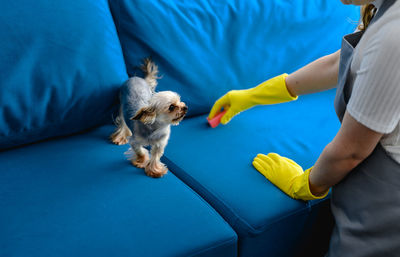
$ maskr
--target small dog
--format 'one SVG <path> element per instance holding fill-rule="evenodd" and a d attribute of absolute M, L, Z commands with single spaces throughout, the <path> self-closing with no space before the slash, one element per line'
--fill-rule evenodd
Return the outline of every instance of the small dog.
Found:
<path fill-rule="evenodd" d="M 115 122 L 117 126 L 116 130 L 111 136 L 112 142 L 118 145 L 129 143 L 131 147 L 128 151 L 131 155 L 129 159 L 133 165 L 139 168 L 144 168 L 147 175 L 156 178 L 162 177 L 167 171 L 167 167 L 159 161 L 169 140 L 170 132 L 170 125 L 178 125 L 186 114 L 188 109 L 185 103 L 180 101 L 180 97 L 177 93 L 170 91 L 165 91 L 155 92 L 158 76 L 158 68 L 150 58 L 146 58 L 141 68 L 145 75 L 144 79 L 136 76 L 129 79 L 123 86 L 121 90 L 120 97 L 121 103 L 118 117 Z M 151 145 L 150 160 L 148 151 L 143 146 Z"/>

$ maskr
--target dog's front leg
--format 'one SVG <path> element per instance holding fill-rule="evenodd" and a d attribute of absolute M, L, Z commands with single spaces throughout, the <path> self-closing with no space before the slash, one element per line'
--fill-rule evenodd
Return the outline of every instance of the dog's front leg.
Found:
<path fill-rule="evenodd" d="M 149 159 L 149 155 L 147 149 L 144 148 L 140 142 L 131 138 L 130 143 L 131 147 L 135 154 L 130 160 L 133 165 L 139 168 L 144 168 L 148 165 Z"/>
<path fill-rule="evenodd" d="M 157 178 L 161 177 L 167 173 L 167 168 L 164 164 L 160 162 L 160 159 L 164 152 L 164 149 L 166 145 L 166 143 L 159 143 L 161 144 L 152 145 L 151 150 L 151 156 L 150 160 L 145 168 L 145 171 L 148 176 L 152 177 Z"/>

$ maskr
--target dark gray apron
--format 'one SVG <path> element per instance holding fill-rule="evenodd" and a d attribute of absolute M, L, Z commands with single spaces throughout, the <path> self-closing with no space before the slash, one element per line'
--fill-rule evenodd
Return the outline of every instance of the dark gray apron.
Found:
<path fill-rule="evenodd" d="M 347 175 L 343 180 L 332 188 L 331 207 L 336 224 L 332 234 L 328 257 L 381 257 L 400 256 L 400 164 L 393 160 L 385 151 L 379 142 L 372 154 Z M 358 32 L 344 36 L 342 43 L 339 73 L 335 103 L 335 109 L 341 122 L 352 91 L 352 83 L 349 83 L 348 78 L 354 49 L 359 41 L 363 32 Z M 385 0 L 371 23 L 377 20 L 396 0 Z"/>

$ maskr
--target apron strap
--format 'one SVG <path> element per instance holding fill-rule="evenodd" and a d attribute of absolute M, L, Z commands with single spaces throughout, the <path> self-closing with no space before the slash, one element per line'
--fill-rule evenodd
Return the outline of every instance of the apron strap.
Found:
<path fill-rule="evenodd" d="M 380 18 L 393 4 L 397 0 L 384 0 L 384 1 L 381 6 L 378 10 L 377 12 L 371 20 L 370 23 L 370 25 Z"/>

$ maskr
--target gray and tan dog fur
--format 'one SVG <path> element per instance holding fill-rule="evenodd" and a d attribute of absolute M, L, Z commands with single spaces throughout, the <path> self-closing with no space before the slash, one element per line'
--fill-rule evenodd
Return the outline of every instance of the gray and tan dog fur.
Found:
<path fill-rule="evenodd" d="M 156 178 L 161 177 L 167 172 L 167 168 L 160 160 L 169 139 L 170 133 L 170 125 L 178 125 L 187 112 L 187 106 L 180 100 L 180 96 L 176 93 L 171 91 L 165 91 L 155 92 L 158 76 L 158 67 L 147 57 L 141 67 L 145 76 L 142 78 L 136 76 L 131 78 L 125 83 L 121 89 L 120 98 L 121 102 L 119 114 L 115 121 L 117 128 L 111 136 L 112 142 L 119 145 L 129 143 L 131 147 L 129 150 L 132 154 L 129 158 L 132 164 L 139 168 L 144 168 L 147 175 Z M 145 146 L 151 146 L 150 155 Z"/>

